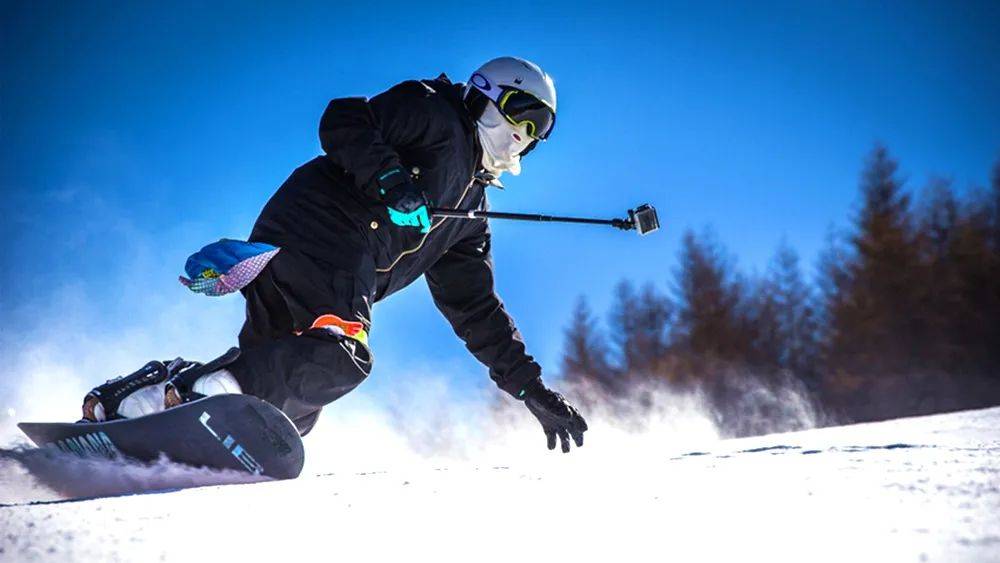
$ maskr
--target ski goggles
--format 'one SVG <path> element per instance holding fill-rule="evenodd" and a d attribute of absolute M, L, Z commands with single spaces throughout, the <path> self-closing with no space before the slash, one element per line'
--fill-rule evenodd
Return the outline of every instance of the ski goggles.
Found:
<path fill-rule="evenodd" d="M 512 88 L 501 88 L 500 93 L 494 101 L 501 114 L 513 125 L 518 127 L 525 126 L 530 137 L 537 140 L 545 140 L 550 134 L 555 124 L 555 112 L 544 102 L 532 94 Z"/>

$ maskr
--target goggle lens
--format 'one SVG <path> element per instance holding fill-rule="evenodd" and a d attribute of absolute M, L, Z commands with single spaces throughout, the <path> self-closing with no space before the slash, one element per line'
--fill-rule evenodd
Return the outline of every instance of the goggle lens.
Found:
<path fill-rule="evenodd" d="M 529 136 L 536 139 L 546 139 L 550 134 L 555 122 L 555 115 L 551 108 L 536 97 L 523 91 L 508 89 L 501 96 L 497 105 L 501 113 L 513 124 L 517 126 L 526 125 Z"/>

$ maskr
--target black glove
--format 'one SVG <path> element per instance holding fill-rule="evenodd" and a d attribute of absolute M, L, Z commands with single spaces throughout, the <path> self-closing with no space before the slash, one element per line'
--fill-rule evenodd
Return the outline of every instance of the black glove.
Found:
<path fill-rule="evenodd" d="M 383 196 L 383 200 L 387 207 L 391 208 L 401 213 L 411 213 L 420 209 L 428 205 L 428 201 L 424 191 L 415 184 L 410 182 L 406 182 L 395 187 L 387 191 Z"/>
<path fill-rule="evenodd" d="M 390 169 L 378 178 L 378 182 L 382 199 L 386 206 L 400 213 L 407 214 L 416 211 L 421 207 L 429 205 L 425 192 L 413 182 L 408 174 L 402 168 L 396 167 Z"/>
<path fill-rule="evenodd" d="M 557 434 L 561 443 L 561 448 L 564 453 L 570 452 L 570 435 L 578 448 L 583 446 L 583 434 L 588 428 L 586 422 L 576 409 L 568 403 L 562 395 L 547 388 L 539 378 L 527 384 L 521 394 L 527 408 L 540 422 L 547 438 L 547 445 L 550 450 L 555 449 Z"/>
<path fill-rule="evenodd" d="M 380 194 L 387 208 L 387 212 L 390 219 L 395 225 L 402 227 L 418 227 L 421 233 L 429 233 L 431 225 L 431 219 L 428 208 L 430 204 L 423 190 L 412 182 L 408 174 L 400 168 L 394 168 L 379 177 Z"/>

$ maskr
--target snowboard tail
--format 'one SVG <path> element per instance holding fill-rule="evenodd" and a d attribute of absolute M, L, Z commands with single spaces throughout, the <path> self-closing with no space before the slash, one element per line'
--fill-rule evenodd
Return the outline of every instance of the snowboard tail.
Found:
<path fill-rule="evenodd" d="M 295 478 L 300 474 L 304 463 L 303 445 L 294 424 L 277 408 L 253 396 L 234 394 L 207 397 L 154 414 L 137 418 L 91 423 L 19 423 L 19 427 L 38 447 L 49 447 L 80 455 L 114 458 L 125 457 L 147 462 L 164 455 L 172 461 L 192 466 L 234 470 L 279 479 Z"/>

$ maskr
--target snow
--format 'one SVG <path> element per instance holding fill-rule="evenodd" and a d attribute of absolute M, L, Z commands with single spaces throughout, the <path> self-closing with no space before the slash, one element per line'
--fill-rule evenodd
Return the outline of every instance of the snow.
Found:
<path fill-rule="evenodd" d="M 50 460 L 48 468 L 28 452 L 7 451 L 0 464 L 0 559 L 13 561 L 198 560 L 408 560 L 416 557 L 447 561 L 535 561 L 550 557 L 568 561 L 705 561 L 722 559 L 784 561 L 1000 561 L 1000 408 L 719 441 L 704 427 L 657 426 L 630 433 L 595 423 L 584 448 L 566 455 L 543 450 L 541 433 L 526 425 L 505 435 L 487 452 L 464 459 L 395 454 L 400 436 L 371 427 L 362 447 L 333 423 L 306 439 L 307 455 L 314 455 L 301 478 L 291 481 L 189 488 L 159 493 L 68 501 L 43 482 L 57 466 L 65 480 L 92 481 L 112 469 L 149 488 L 152 476 L 176 473 L 175 486 L 220 482 L 233 477 L 161 464 L 146 469 Z"/>

